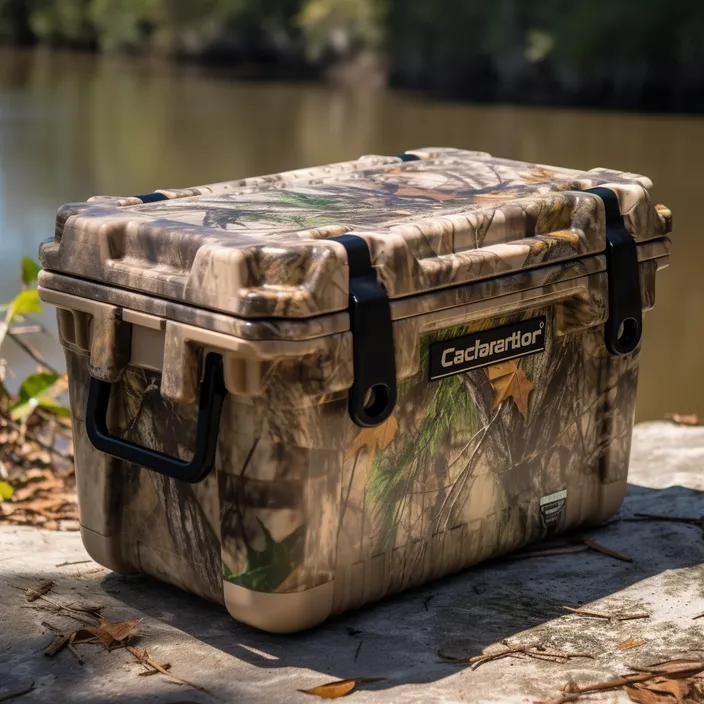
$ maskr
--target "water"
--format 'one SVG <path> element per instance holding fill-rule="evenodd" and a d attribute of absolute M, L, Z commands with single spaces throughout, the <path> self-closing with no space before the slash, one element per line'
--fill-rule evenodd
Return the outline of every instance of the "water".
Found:
<path fill-rule="evenodd" d="M 450 146 L 487 151 L 505 157 L 578 168 L 609 167 L 648 175 L 656 183 L 655 200 L 667 204 L 675 214 L 674 252 L 670 268 L 658 274 L 657 309 L 647 315 L 638 406 L 638 420 L 661 418 L 667 412 L 697 412 L 704 417 L 704 385 L 699 374 L 700 347 L 704 342 L 704 277 L 699 257 L 704 257 L 704 239 L 699 231 L 698 209 L 704 202 L 700 187 L 704 158 L 704 118 L 442 103 L 379 89 L 352 89 L 317 85 L 242 82 L 191 67 L 144 63 L 134 59 L 72 54 L 0 52 L 0 300 L 10 299 L 18 283 L 17 263 L 22 255 L 36 256 L 38 242 L 52 235 L 55 209 L 61 204 L 100 194 L 133 194 L 164 187 L 193 185 L 354 158 L 367 153 L 391 154 L 419 146 Z M 49 352 L 50 359 L 60 365 L 61 355 L 56 346 L 41 337 L 33 342 Z M 19 353 L 8 344 L 7 357 L 17 367 Z M 47 313 L 44 319 L 53 326 L 53 315 Z"/>

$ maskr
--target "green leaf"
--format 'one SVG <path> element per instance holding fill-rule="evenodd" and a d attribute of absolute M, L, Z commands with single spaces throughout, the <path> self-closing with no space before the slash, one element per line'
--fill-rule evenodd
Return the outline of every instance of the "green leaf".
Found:
<path fill-rule="evenodd" d="M 71 418 L 71 412 L 69 408 L 51 398 L 43 398 L 38 401 L 38 407 L 58 417 L 67 418 Z"/>
<path fill-rule="evenodd" d="M 19 389 L 18 394 L 20 400 L 24 401 L 41 396 L 46 395 L 47 391 L 55 384 L 60 377 L 59 373 L 47 372 L 45 373 L 36 373 L 29 376 L 23 381 Z"/>
<path fill-rule="evenodd" d="M 13 496 L 14 490 L 12 486 L 8 482 L 4 481 L 0 481 L 0 502 L 3 501 L 8 500 Z"/>
<path fill-rule="evenodd" d="M 21 261 L 21 276 L 23 284 L 27 286 L 36 281 L 41 267 L 29 257 L 24 257 Z"/>
<path fill-rule="evenodd" d="M 65 390 L 64 378 L 60 375 L 55 373 L 35 373 L 26 378 L 22 383 L 18 392 L 18 402 L 11 409 L 11 418 L 15 421 L 25 420 L 38 406 L 49 403 L 51 412 L 56 413 L 55 407 L 60 405 L 53 401 L 54 397 Z"/>
<path fill-rule="evenodd" d="M 301 525 L 279 542 L 275 541 L 268 530 L 261 521 L 257 519 L 264 534 L 265 542 L 264 550 L 258 551 L 247 545 L 248 564 L 247 569 L 237 574 L 233 574 L 229 567 L 223 563 L 223 575 L 226 580 L 255 591 L 274 592 L 296 568 L 302 561 L 306 530 L 305 525 Z"/>
<path fill-rule="evenodd" d="M 28 289 L 17 295 L 10 305 L 8 323 L 12 321 L 16 316 L 21 316 L 32 313 L 42 313 L 42 308 L 37 289 Z"/>

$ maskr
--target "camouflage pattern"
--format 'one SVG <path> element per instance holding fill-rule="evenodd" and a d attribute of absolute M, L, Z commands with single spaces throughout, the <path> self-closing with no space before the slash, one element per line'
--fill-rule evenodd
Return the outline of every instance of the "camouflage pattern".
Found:
<path fill-rule="evenodd" d="M 145 204 L 136 198 L 96 198 L 60 209 L 54 241 L 43 244 L 40 254 L 43 268 L 246 318 L 306 318 L 347 308 L 346 254 L 342 246 L 327 239 L 352 231 L 367 239 L 378 278 L 393 299 L 604 251 L 603 208 L 598 198 L 581 191 L 601 184 L 616 190 L 627 225 L 638 242 L 663 236 L 670 230 L 669 210 L 651 205 L 647 178 L 602 169 L 576 171 L 495 158 L 487 154 L 449 149 L 428 149 L 412 152 L 417 161 L 403 161 L 398 157 L 366 157 L 356 161 L 265 177 L 181 190 L 161 190 L 167 200 Z"/>
<path fill-rule="evenodd" d="M 44 262 L 57 264 L 40 275 L 40 296 L 59 307 L 59 325 L 69 373 L 81 522 L 87 548 L 102 540 L 96 559 L 121 572 L 144 572 L 217 602 L 226 603 L 228 586 L 284 597 L 332 584 L 331 612 L 335 614 L 514 549 L 548 534 L 603 521 L 617 509 L 625 490 L 636 395 L 639 350 L 622 358 L 609 355 L 603 339 L 608 312 L 608 281 L 603 251 L 603 213 L 594 197 L 569 190 L 609 182 L 616 190 L 637 244 L 643 310 L 654 306 L 656 271 L 668 264 L 670 216 L 666 208 L 650 206 L 647 179 L 598 170 L 582 173 L 508 162 L 477 153 L 428 150 L 415 162 L 376 158 L 266 179 L 208 187 L 208 197 L 225 204 L 246 196 L 247 208 L 222 226 L 231 239 L 200 234 L 197 247 L 181 217 L 214 218 L 215 214 L 193 190 L 168 192 L 170 200 L 143 206 L 131 199 L 102 199 L 82 208 L 87 220 L 73 231 L 90 239 L 89 209 L 108 207 L 127 216 L 171 210 L 167 240 L 156 239 L 157 224 L 134 227 L 135 239 L 113 240 L 108 214 L 94 251 L 129 253 L 130 267 L 139 259 L 132 245 L 148 232 L 153 254 L 172 247 L 172 264 L 190 245 L 194 261 L 223 261 L 229 240 L 230 264 L 253 283 L 229 312 L 279 310 L 291 318 L 249 320 L 228 315 L 222 298 L 196 309 L 193 286 L 176 287 L 172 265 L 141 269 L 117 288 L 109 275 L 74 277 L 86 262 L 60 238 L 43 248 Z M 354 376 L 348 314 L 316 291 L 319 285 L 330 294 L 331 271 L 346 299 L 347 274 L 336 246 L 324 243 L 322 232 L 272 232 L 270 210 L 266 236 L 277 245 L 253 244 L 252 202 L 265 203 L 272 193 L 326 194 L 348 178 L 391 199 L 376 212 L 344 200 L 351 222 L 375 228 L 361 233 L 370 245 L 378 275 L 390 292 L 399 398 L 391 418 L 376 428 L 360 428 L 351 422 L 346 401 Z M 92 447 L 85 433 L 86 398 L 91 375 L 114 382 L 108 422 L 112 433 L 185 460 L 193 448 L 197 415 L 197 397 L 204 354 L 210 350 L 223 354 L 228 395 L 223 407 L 214 471 L 201 483 L 188 485 L 103 455 Z M 546 350 L 429 382 L 429 348 L 434 343 L 544 315 Z M 476 192 L 490 171 L 492 205 L 463 202 L 465 225 L 450 215 L 383 224 L 405 194 L 387 196 L 383 179 L 408 179 L 406 188 L 459 195 L 461 183 L 472 181 Z M 418 212 L 445 209 L 450 200 L 416 195 Z M 565 504 L 549 522 L 540 501 L 558 495 Z M 255 269 L 277 251 L 282 261 L 274 273 Z M 144 347 L 157 349 L 156 364 L 140 364 Z M 344 199 L 338 192 L 329 219 L 339 221 Z M 330 258 L 312 273 L 307 267 L 324 250 Z M 478 218 L 488 207 L 494 219 L 481 231 Z M 329 315 L 307 319 L 299 313 L 326 309 Z M 536 231 L 551 233 L 522 240 L 517 236 Z"/>

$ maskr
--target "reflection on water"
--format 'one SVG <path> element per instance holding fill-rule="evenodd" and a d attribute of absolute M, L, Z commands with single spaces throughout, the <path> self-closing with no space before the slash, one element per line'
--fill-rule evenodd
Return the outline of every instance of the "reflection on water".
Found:
<path fill-rule="evenodd" d="M 450 146 L 487 151 L 504 157 L 579 168 L 602 166 L 646 174 L 656 183 L 655 199 L 666 204 L 676 213 L 672 267 L 658 275 L 657 309 L 647 315 L 638 414 L 640 420 L 663 417 L 669 411 L 704 413 L 704 384 L 698 381 L 699 345 L 704 343 L 704 277 L 700 273 L 704 244 L 698 233 L 701 171 L 704 160 L 704 118 L 660 116 L 427 102 L 420 98 L 379 90 L 340 89 L 316 85 L 238 82 L 193 68 L 143 63 L 124 58 L 0 51 L 0 299 L 7 299 L 15 290 L 16 264 L 22 255 L 35 256 L 39 241 L 52 235 L 55 207 L 98 194 L 130 194 L 237 178 L 352 158 L 368 153 L 391 154 L 419 146 Z"/>

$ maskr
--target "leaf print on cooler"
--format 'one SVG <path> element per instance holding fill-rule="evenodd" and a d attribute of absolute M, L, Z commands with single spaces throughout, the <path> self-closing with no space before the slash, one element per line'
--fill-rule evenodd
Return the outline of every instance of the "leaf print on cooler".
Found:
<path fill-rule="evenodd" d="M 398 423 L 394 417 L 390 416 L 385 422 L 378 426 L 370 428 L 363 428 L 348 446 L 346 453 L 346 457 L 356 456 L 360 450 L 366 449 L 369 463 L 373 463 L 377 450 L 385 450 L 393 440 L 398 429 Z"/>
<path fill-rule="evenodd" d="M 520 361 L 514 360 L 507 361 L 487 367 L 487 376 L 496 394 L 493 403 L 493 409 L 497 408 L 506 400 L 512 397 L 523 418 L 527 420 L 529 396 L 534 387 L 521 368 Z"/>
<path fill-rule="evenodd" d="M 279 542 L 275 541 L 269 531 L 261 520 L 257 519 L 263 533 L 265 542 L 264 550 L 256 550 L 247 542 L 247 569 L 235 575 L 227 565 L 223 563 L 223 576 L 226 580 L 245 588 L 257 591 L 272 592 L 276 590 L 303 561 L 304 545 L 306 530 L 305 525 L 301 525 Z"/>

